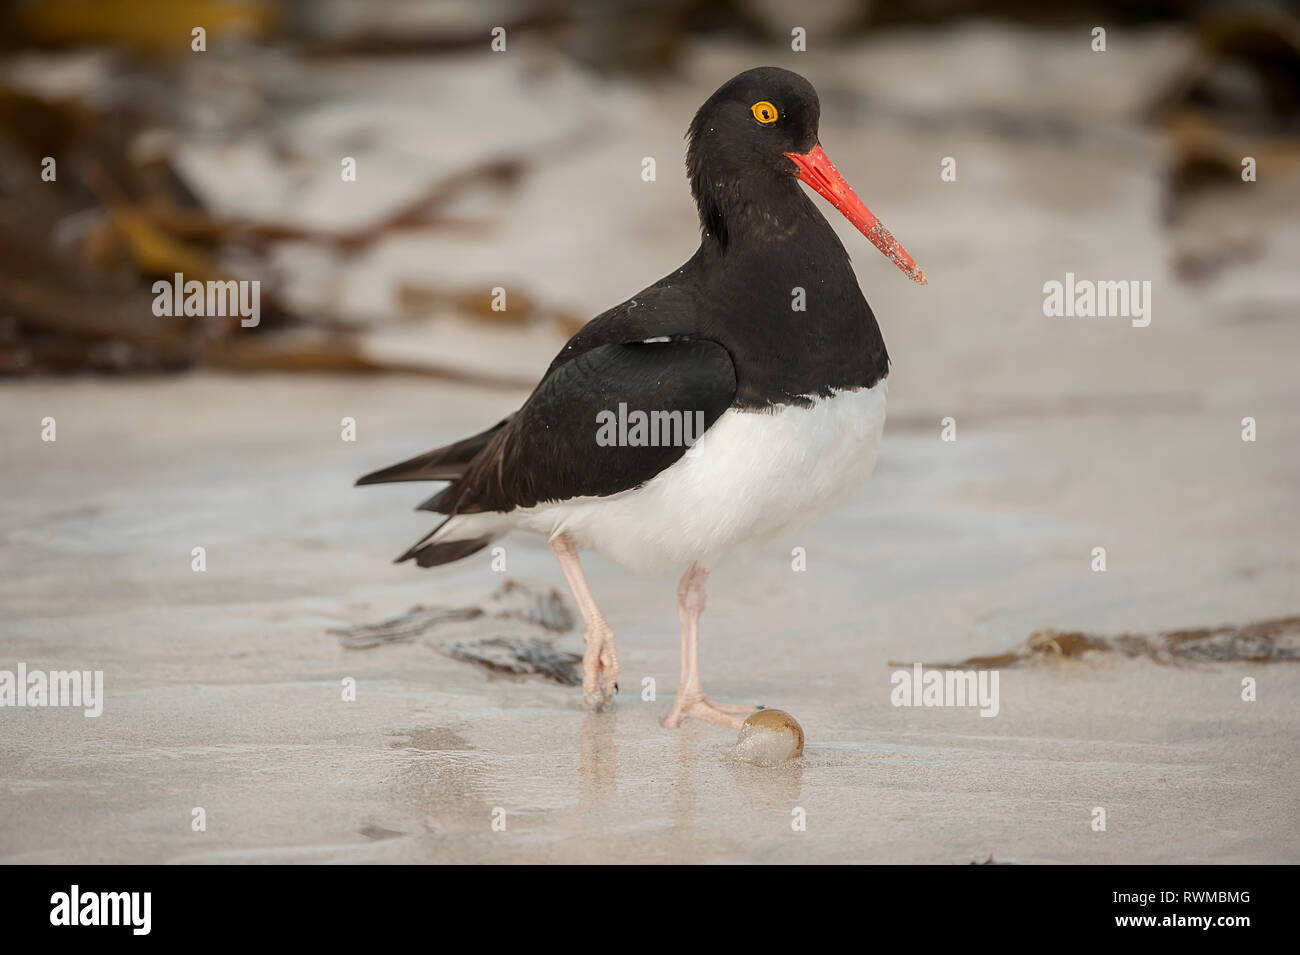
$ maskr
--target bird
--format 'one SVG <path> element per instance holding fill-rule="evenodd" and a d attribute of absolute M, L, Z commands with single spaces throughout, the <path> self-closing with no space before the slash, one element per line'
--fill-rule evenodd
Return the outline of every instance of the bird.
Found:
<path fill-rule="evenodd" d="M 874 469 L 883 433 L 890 360 L 879 325 L 859 286 L 847 250 L 800 182 L 824 198 L 915 283 L 926 285 L 925 274 L 837 171 L 819 141 L 820 101 L 810 81 L 781 67 L 759 67 L 741 72 L 720 86 L 701 106 L 687 129 L 686 168 L 700 223 L 699 249 L 680 268 L 588 322 L 565 344 L 519 409 L 484 431 L 366 475 L 356 483 L 449 482 L 416 508 L 441 516 L 441 522 L 395 560 L 430 567 L 463 560 L 513 530 L 545 535 L 583 617 L 582 689 L 586 706 L 599 712 L 612 705 L 620 672 L 616 639 L 586 580 L 579 553 L 591 550 L 638 574 L 685 569 L 677 587 L 682 669 L 675 701 L 661 725 L 675 729 L 691 718 L 738 729 L 754 706 L 716 701 L 705 695 L 699 669 L 699 627 L 709 574 L 728 553 L 800 528 L 852 497 Z"/>

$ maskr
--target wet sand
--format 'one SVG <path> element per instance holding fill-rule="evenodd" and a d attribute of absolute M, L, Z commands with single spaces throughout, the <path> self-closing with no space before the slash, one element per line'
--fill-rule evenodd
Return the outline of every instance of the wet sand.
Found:
<path fill-rule="evenodd" d="M 498 677 L 417 643 L 347 651 L 328 628 L 382 619 L 421 603 L 473 603 L 504 579 L 485 559 L 430 573 L 388 563 L 425 526 L 410 488 L 349 489 L 351 477 L 405 449 L 413 432 L 448 438 L 509 405 L 507 395 L 409 383 L 201 377 L 180 381 L 9 386 L 5 426 L 58 416 L 59 442 L 18 445 L 3 516 L 3 657 L 34 667 L 104 669 L 107 699 L 97 720 L 66 709 L 12 709 L 0 714 L 0 858 L 7 862 L 480 861 L 791 861 L 970 862 L 1297 861 L 1296 739 L 1300 701 L 1293 664 L 1174 667 L 1129 660 L 1002 670 L 1000 713 L 891 706 L 889 660 L 947 660 L 1004 649 L 1045 624 L 1110 628 L 1226 620 L 1293 609 L 1293 530 L 1281 519 L 1295 439 L 1256 445 L 1252 467 L 1204 468 L 1147 496 L 1159 467 L 1203 453 L 1204 435 L 1188 415 L 1086 416 L 985 424 L 947 445 L 928 429 L 894 428 L 878 474 L 849 509 L 723 567 L 715 576 L 703 633 L 705 686 L 719 698 L 785 707 L 809 733 L 802 763 L 772 770 L 730 764 L 732 733 L 712 726 L 660 729 L 676 683 L 677 641 L 672 578 L 643 579 L 589 557 L 592 581 L 620 635 L 624 688 L 613 714 L 585 714 L 575 689 Z M 507 575 L 536 586 L 563 586 L 543 541 L 507 538 Z M 1119 490 L 1072 457 L 1129 460 Z M 1110 570 L 1094 576 L 1087 555 L 1095 539 L 1110 543 Z M 340 442 L 335 422 L 357 415 L 361 440 Z M 1241 676 L 1258 679 L 1258 703 L 1240 701 Z M 207 548 L 207 572 L 190 570 L 191 547 Z M 791 547 L 807 548 L 808 571 L 791 571 Z M 1107 808 L 1107 832 L 1089 829 L 1093 807 Z M 190 831 L 192 808 L 206 809 L 207 832 Z M 341 701 L 342 678 L 357 680 L 357 701 Z M 658 700 L 641 701 L 643 678 L 655 678 Z M 807 831 L 790 830 L 795 807 L 807 810 Z M 1215 496 L 1211 483 L 1231 480 L 1239 493 Z M 435 428 L 422 423 L 424 406 L 440 409 Z M 506 810 L 506 832 L 491 829 L 496 808 Z"/>

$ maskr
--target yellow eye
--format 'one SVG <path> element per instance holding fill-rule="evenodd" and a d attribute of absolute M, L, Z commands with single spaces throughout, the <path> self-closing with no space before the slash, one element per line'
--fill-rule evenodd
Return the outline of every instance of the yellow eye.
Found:
<path fill-rule="evenodd" d="M 773 123 L 777 120 L 779 115 L 775 106 L 771 103 L 767 101 L 759 101 L 751 106 L 751 111 L 755 119 L 762 124 L 769 125 Z"/>

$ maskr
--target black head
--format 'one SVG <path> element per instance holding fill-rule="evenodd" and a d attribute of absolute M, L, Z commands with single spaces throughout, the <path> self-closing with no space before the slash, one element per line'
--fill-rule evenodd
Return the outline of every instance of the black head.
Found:
<path fill-rule="evenodd" d="M 699 109 L 688 130 L 687 169 L 705 237 L 726 248 L 740 217 L 771 220 L 782 205 L 799 198 L 796 178 L 808 184 L 840 211 L 874 244 L 913 280 L 925 285 L 925 277 L 910 256 L 859 199 L 821 149 L 818 138 L 820 103 L 812 84 L 798 74 L 776 67 L 761 67 L 742 72 L 721 86 Z"/>
<path fill-rule="evenodd" d="M 720 87 L 699 109 L 688 131 L 688 166 L 694 190 L 700 177 L 750 177 L 767 173 L 788 179 L 796 172 L 786 153 L 806 153 L 817 144 L 820 103 L 812 85 L 796 73 L 776 67 L 761 67 L 742 72 Z"/>

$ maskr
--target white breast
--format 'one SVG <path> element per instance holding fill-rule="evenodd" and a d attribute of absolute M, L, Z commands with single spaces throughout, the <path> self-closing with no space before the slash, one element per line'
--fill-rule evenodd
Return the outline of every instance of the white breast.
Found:
<path fill-rule="evenodd" d="M 808 408 L 786 407 L 770 412 L 727 411 L 695 444 L 686 455 L 639 488 L 607 497 L 578 499 L 510 512 L 511 524 L 546 534 L 569 533 L 580 548 L 594 550 L 632 569 L 647 572 L 683 568 L 696 561 L 707 568 L 737 544 L 758 542 L 796 529 L 848 499 L 873 471 L 884 427 L 887 381 L 868 389 L 838 392 Z"/>

